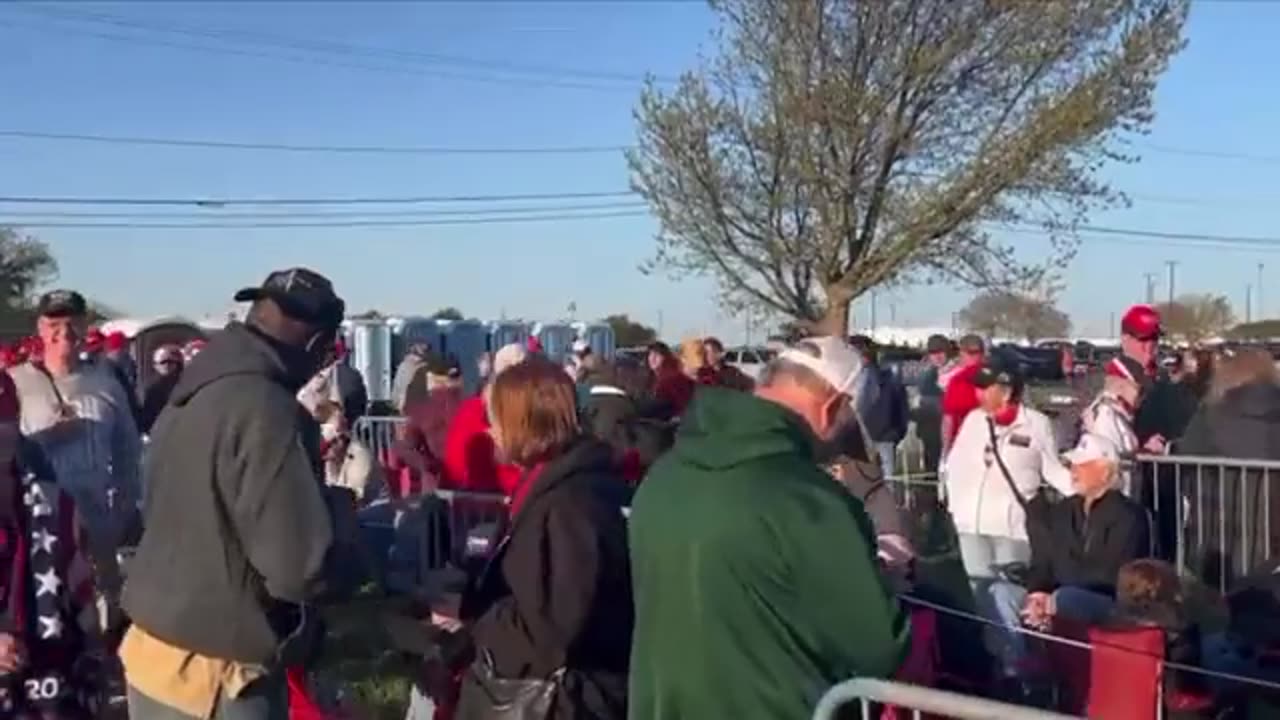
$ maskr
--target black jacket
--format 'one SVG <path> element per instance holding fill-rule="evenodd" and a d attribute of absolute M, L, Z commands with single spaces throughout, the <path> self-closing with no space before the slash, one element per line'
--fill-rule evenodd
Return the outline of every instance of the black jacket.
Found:
<path fill-rule="evenodd" d="M 490 652 L 498 675 L 509 678 L 545 678 L 562 667 L 567 671 L 555 703 L 554 718 L 625 719 L 627 680 L 634 617 L 626 522 L 622 513 L 630 494 L 613 469 L 611 449 L 595 440 L 583 439 L 542 469 L 514 517 L 508 537 L 463 601 L 463 617 L 471 621 L 470 632 L 477 650 Z"/>
<path fill-rule="evenodd" d="M 1183 469 L 1180 491 L 1192 501 L 1187 533 L 1188 555 L 1196 572 L 1204 581 L 1224 589 L 1231 586 L 1236 578 L 1247 575 L 1275 548 L 1280 547 L 1280 522 L 1267 521 L 1280 516 L 1280 492 L 1275 489 L 1276 472 L 1255 468 L 1244 469 L 1228 465 L 1224 467 L 1210 466 Z M 1202 405 L 1189 424 L 1181 442 L 1174 445 L 1175 454 L 1227 458 L 1231 460 L 1280 460 L 1280 386 L 1264 383 L 1251 383 L 1229 390 L 1221 398 Z"/>
<path fill-rule="evenodd" d="M 235 323 L 215 336 L 184 372 L 153 432 L 145 470 L 147 493 L 144 515 L 145 530 L 124 591 L 124 608 L 135 624 L 170 644 L 216 658 L 263 664 L 283 661 L 284 641 L 297 639 L 305 625 L 304 604 L 313 597 L 333 540 L 333 529 L 319 471 L 319 428 L 294 397 L 301 383 L 275 346 L 247 327 Z"/>
<path fill-rule="evenodd" d="M 1048 515 L 1048 534 L 1045 542 L 1032 544 L 1032 562 L 1028 576 L 1027 589 L 1033 592 L 1049 592 L 1061 586 L 1074 586 L 1113 596 L 1120 568 L 1127 562 L 1150 556 L 1150 527 L 1145 510 L 1116 490 L 1111 490 L 1098 499 L 1087 515 L 1084 510 L 1084 499 L 1080 496 L 1072 496 L 1052 505 Z"/>
<path fill-rule="evenodd" d="M 641 466 L 647 468 L 674 443 L 674 429 L 669 422 L 642 416 L 639 404 L 621 389 L 607 384 L 596 384 L 588 389 L 580 415 L 584 429 L 600 440 L 608 444 L 620 455 L 630 452 L 636 453 Z"/>
<path fill-rule="evenodd" d="M 166 375 L 160 375 L 154 378 L 145 388 L 142 395 L 142 403 L 138 416 L 138 431 L 144 434 L 150 433 L 163 408 L 168 404 L 169 399 L 181 376 L 179 372 Z"/>

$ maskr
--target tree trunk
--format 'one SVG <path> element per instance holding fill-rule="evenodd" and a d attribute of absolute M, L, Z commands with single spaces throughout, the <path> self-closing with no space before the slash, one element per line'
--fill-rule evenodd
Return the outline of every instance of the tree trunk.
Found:
<path fill-rule="evenodd" d="M 830 335 L 842 338 L 848 336 L 848 331 L 851 299 L 843 299 L 842 296 L 833 295 L 829 293 L 827 308 L 822 318 L 814 327 L 814 331 L 823 335 Z"/>

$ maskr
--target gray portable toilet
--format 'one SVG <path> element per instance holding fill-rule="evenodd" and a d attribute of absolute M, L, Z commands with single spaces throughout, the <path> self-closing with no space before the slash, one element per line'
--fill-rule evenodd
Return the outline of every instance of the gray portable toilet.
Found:
<path fill-rule="evenodd" d="M 361 319 L 345 321 L 350 341 L 350 366 L 361 374 L 365 382 L 371 402 L 385 402 L 390 400 L 393 368 L 392 363 L 392 329 L 383 319 Z"/>

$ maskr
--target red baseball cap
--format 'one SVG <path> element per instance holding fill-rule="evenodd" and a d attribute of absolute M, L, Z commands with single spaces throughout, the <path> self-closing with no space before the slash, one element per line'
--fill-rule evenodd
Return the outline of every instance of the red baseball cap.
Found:
<path fill-rule="evenodd" d="M 1159 313 L 1150 305 L 1141 304 L 1130 307 L 1123 316 L 1121 322 L 1121 332 L 1140 340 L 1151 340 L 1159 338 L 1162 333 L 1161 320 Z"/>
<path fill-rule="evenodd" d="M 126 335 L 120 331 L 113 331 L 105 336 L 105 345 L 108 350 L 113 351 L 121 350 L 125 348 L 128 342 Z"/>
<path fill-rule="evenodd" d="M 105 341 L 105 337 L 99 328 L 90 328 L 86 334 L 84 343 L 87 350 L 96 350 L 101 349 Z"/>

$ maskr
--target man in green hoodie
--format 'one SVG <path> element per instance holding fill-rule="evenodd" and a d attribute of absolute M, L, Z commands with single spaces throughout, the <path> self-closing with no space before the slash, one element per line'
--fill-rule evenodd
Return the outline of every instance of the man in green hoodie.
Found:
<path fill-rule="evenodd" d="M 804 340 L 769 365 L 754 395 L 704 387 L 686 413 L 674 448 L 653 467 L 635 495 L 629 524 L 636 618 L 631 664 L 629 717 L 633 720 L 701 720 L 715 718 L 781 720 L 809 718 L 820 696 L 834 684 L 856 676 L 892 676 L 905 655 L 909 640 L 908 619 L 878 571 L 871 525 L 860 504 L 821 468 L 839 452 L 833 441 L 854 416 L 850 395 L 862 361 L 842 339 L 826 337 Z"/>

